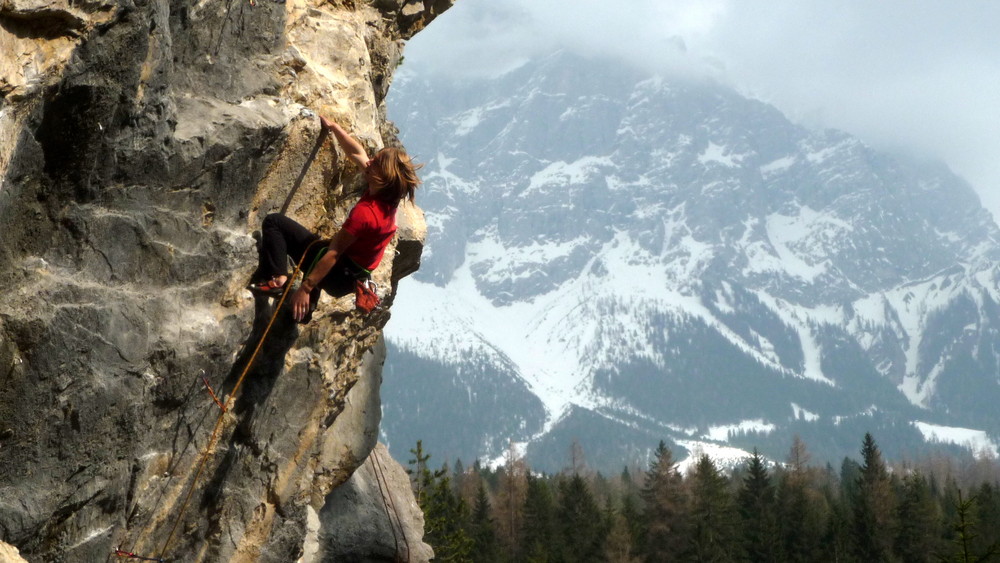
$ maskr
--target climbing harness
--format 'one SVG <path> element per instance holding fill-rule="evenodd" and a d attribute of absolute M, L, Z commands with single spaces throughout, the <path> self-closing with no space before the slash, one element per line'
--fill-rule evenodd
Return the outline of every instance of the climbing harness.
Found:
<path fill-rule="evenodd" d="M 320 249 L 317 254 L 312 261 L 309 267 L 305 271 L 303 277 L 305 278 L 309 276 L 312 272 L 320 260 L 326 253 L 329 249 L 329 246 Z M 314 243 L 310 244 L 310 248 L 316 242 L 323 242 L 329 244 L 331 241 L 314 241 Z"/>

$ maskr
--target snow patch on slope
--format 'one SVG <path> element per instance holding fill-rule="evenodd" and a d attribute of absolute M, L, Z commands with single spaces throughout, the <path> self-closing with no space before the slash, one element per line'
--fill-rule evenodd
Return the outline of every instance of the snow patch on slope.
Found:
<path fill-rule="evenodd" d="M 707 439 L 719 442 L 727 442 L 729 438 L 729 433 L 748 432 L 756 432 L 768 434 L 777 428 L 774 424 L 768 423 L 761 419 L 747 420 L 735 424 L 710 427 L 708 431 L 704 436 Z"/>
<path fill-rule="evenodd" d="M 950 443 L 966 447 L 974 452 L 986 454 L 996 459 L 1000 453 L 996 442 L 992 440 L 986 432 L 977 430 L 955 427 L 941 426 L 917 421 L 912 424 L 921 432 L 925 440 L 932 442 L 941 442 Z"/>
<path fill-rule="evenodd" d="M 824 323 L 830 323 L 840 315 L 836 311 L 826 307 L 820 307 L 811 309 L 791 304 L 786 301 L 775 298 L 762 291 L 758 291 L 754 293 L 761 302 L 767 306 L 782 320 L 784 324 L 797 332 L 802 349 L 804 362 L 802 373 L 796 375 L 834 386 L 835 382 L 827 377 L 823 372 L 821 367 L 822 347 L 816 339 L 811 326 Z"/>
<path fill-rule="evenodd" d="M 600 157 L 588 156 L 570 163 L 562 161 L 553 162 L 540 171 L 536 173 L 530 178 L 528 186 L 521 196 L 528 196 L 543 190 L 546 186 L 557 186 L 562 189 L 569 185 L 576 185 L 585 183 L 592 177 L 600 173 L 602 167 L 611 167 L 614 163 L 608 157 Z"/>
<path fill-rule="evenodd" d="M 803 205 L 796 215 L 769 214 L 764 221 L 771 252 L 764 252 L 765 261 L 759 264 L 753 258 L 748 262 L 747 273 L 760 273 L 770 271 L 776 271 L 810 283 L 828 272 L 830 264 L 828 259 L 823 258 L 825 242 L 842 237 L 854 229 L 851 225 L 829 214 L 817 212 Z M 755 253 L 761 255 L 761 249 L 757 248 Z"/>
<path fill-rule="evenodd" d="M 437 170 L 429 170 L 423 174 L 423 180 L 427 183 L 443 184 L 445 191 L 452 193 L 457 192 L 461 194 L 471 194 L 477 192 L 479 188 L 477 183 L 468 181 L 457 175 L 449 171 L 448 168 L 455 160 L 439 152 L 436 159 L 438 166 Z M 433 221 L 433 214 L 429 214 L 428 222 Z"/>
<path fill-rule="evenodd" d="M 493 111 L 510 106 L 508 99 L 498 103 L 493 103 L 469 109 L 456 115 L 448 121 L 454 125 L 454 135 L 459 137 L 464 136 L 475 130 L 484 121 L 484 116 Z"/>
<path fill-rule="evenodd" d="M 888 327 L 902 344 L 905 357 L 905 362 L 903 379 L 898 388 L 913 405 L 927 409 L 935 390 L 937 378 L 944 366 L 941 358 L 935 358 L 932 364 L 928 364 L 927 359 L 920 356 L 921 343 L 926 335 L 926 322 L 934 312 L 945 308 L 955 299 L 965 292 L 967 285 L 949 280 L 950 275 L 944 274 L 898 287 L 880 294 L 874 294 L 854 303 L 852 307 L 857 318 L 851 327 L 857 334 L 859 324 L 866 324 L 872 327 Z M 865 338 L 859 337 L 859 342 L 864 346 L 867 342 Z"/>
<path fill-rule="evenodd" d="M 802 420 L 811 422 L 819 419 L 821 417 L 817 414 L 809 411 L 801 407 L 795 403 L 790 403 L 793 411 L 793 418 L 796 420 Z"/>
<path fill-rule="evenodd" d="M 744 155 L 730 153 L 725 146 L 721 146 L 709 141 L 707 148 L 696 159 L 702 164 L 713 163 L 732 168 L 738 167 L 744 158 Z"/>
<path fill-rule="evenodd" d="M 490 283 L 501 283 L 534 276 L 539 272 L 544 272 L 547 266 L 557 259 L 570 255 L 578 246 L 586 244 L 587 240 L 581 237 L 571 241 L 542 243 L 537 241 L 525 246 L 513 248 L 506 248 L 493 232 L 478 241 L 469 245 L 469 256 L 467 263 L 484 263 L 490 265 L 480 277 L 480 281 Z"/>
<path fill-rule="evenodd" d="M 794 156 L 787 156 L 775 160 L 759 167 L 759 171 L 765 176 L 782 172 L 790 168 L 796 162 L 797 158 Z"/>
<path fill-rule="evenodd" d="M 675 466 L 682 475 L 689 475 L 693 470 L 699 458 L 703 455 L 707 455 L 717 467 L 724 469 L 733 469 L 746 461 L 752 454 L 741 449 L 709 442 L 692 440 L 678 440 L 677 444 L 688 450 L 691 454 Z"/>

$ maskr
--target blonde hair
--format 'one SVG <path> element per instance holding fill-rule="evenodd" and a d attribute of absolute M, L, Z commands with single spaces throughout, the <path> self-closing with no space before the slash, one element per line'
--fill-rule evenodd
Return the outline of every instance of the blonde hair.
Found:
<path fill-rule="evenodd" d="M 394 147 L 387 147 L 380 150 L 373 158 L 371 165 L 376 167 L 372 174 L 382 187 L 377 190 L 375 197 L 379 198 L 393 206 L 397 206 L 404 198 L 413 203 L 416 189 L 421 182 L 416 173 L 423 165 L 414 164 L 405 151 Z"/>

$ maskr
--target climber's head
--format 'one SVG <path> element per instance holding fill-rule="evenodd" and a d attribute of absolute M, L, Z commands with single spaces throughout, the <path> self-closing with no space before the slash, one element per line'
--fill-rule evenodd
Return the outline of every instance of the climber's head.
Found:
<path fill-rule="evenodd" d="M 388 147 L 382 149 L 369 161 L 364 170 L 364 174 L 373 195 L 395 206 L 404 198 L 413 203 L 415 190 L 420 181 L 415 171 L 422 166 L 414 164 L 404 150 L 398 148 Z"/>

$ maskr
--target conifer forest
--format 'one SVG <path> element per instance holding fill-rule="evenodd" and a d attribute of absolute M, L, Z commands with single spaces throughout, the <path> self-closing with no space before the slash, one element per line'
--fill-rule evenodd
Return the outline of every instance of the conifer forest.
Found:
<path fill-rule="evenodd" d="M 410 480 L 425 516 L 425 541 L 432 545 L 438 562 L 598 562 L 629 563 L 682 561 L 703 562 L 973 562 L 1000 561 L 1000 463 L 987 456 L 961 460 L 942 456 L 889 465 L 871 434 L 864 434 L 857 459 L 845 458 L 840 467 L 811 465 L 807 446 L 796 436 L 786 459 L 774 464 L 756 452 L 733 468 L 722 468 L 703 454 L 682 474 L 672 451 L 661 441 L 647 467 L 624 467 L 619 475 L 605 475 L 587 469 L 584 453 L 576 443 L 569 449 L 566 468 L 556 474 L 536 474 L 512 449 L 495 470 L 477 462 L 466 468 L 461 461 L 437 466 L 418 440 L 409 464 Z"/>

